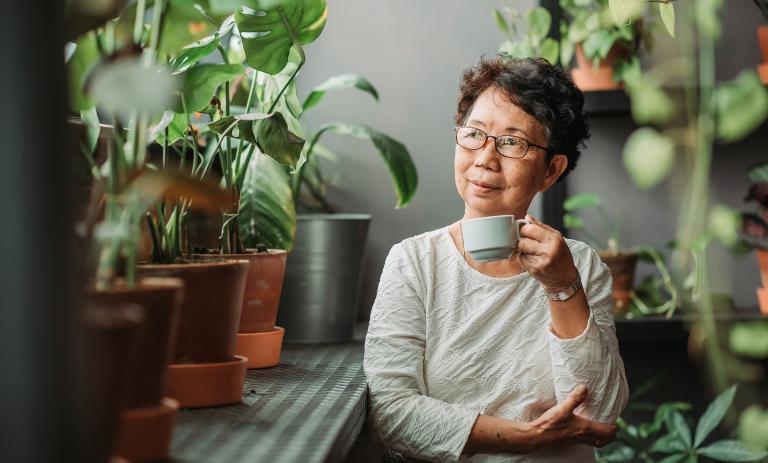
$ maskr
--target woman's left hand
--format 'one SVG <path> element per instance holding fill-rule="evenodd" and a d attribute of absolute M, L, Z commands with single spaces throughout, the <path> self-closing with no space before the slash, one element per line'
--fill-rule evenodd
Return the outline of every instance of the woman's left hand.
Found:
<path fill-rule="evenodd" d="M 576 280 L 578 274 L 570 250 L 561 233 L 555 229 L 527 215 L 526 219 L 529 223 L 522 226 L 520 230 L 520 238 L 518 242 L 518 256 L 521 266 L 532 276 L 542 284 L 547 291 L 561 291 Z"/>

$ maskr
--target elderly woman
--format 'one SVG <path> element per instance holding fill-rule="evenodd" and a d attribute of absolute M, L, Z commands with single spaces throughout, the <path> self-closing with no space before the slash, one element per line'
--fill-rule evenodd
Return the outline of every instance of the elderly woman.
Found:
<path fill-rule="evenodd" d="M 384 445 L 411 458 L 430 461 L 513 462 L 594 462 L 594 448 L 612 441 L 617 430 L 613 424 L 627 401 L 628 389 L 613 324 L 611 275 L 595 251 L 582 242 L 563 238 L 557 230 L 526 214 L 534 196 L 565 177 L 575 166 L 589 131 L 583 113 L 583 95 L 562 71 L 543 60 L 514 60 L 501 55 L 485 59 L 464 72 L 458 101 L 454 171 L 456 188 L 465 204 L 463 219 L 507 214 L 527 218 L 528 224 L 521 226 L 517 252 L 507 259 L 481 264 L 464 252 L 460 222 L 404 240 L 391 248 L 383 270 L 365 344 L 364 368 L 368 380 L 371 426 Z"/>

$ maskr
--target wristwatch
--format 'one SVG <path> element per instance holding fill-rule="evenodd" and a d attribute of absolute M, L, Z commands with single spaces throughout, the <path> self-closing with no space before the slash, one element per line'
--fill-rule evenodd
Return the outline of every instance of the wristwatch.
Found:
<path fill-rule="evenodd" d="M 569 299 L 580 290 L 584 289 L 583 288 L 580 277 L 578 275 L 574 282 L 559 292 L 555 291 L 554 292 L 546 291 L 548 298 L 553 301 L 560 302 L 565 301 Z"/>

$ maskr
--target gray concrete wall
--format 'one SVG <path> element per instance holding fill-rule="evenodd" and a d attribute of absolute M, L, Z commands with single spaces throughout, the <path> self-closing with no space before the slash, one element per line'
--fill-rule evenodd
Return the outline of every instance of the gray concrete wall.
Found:
<path fill-rule="evenodd" d="M 322 142 L 338 154 L 340 163 L 326 166 L 324 171 L 341 176 L 341 188 L 333 189 L 328 198 L 345 212 L 367 212 L 374 215 L 367 252 L 359 317 L 367 318 L 384 260 L 391 245 L 404 238 L 451 223 L 461 217 L 463 205 L 454 188 L 452 173 L 453 140 L 452 123 L 461 69 L 474 64 L 481 54 L 494 53 L 502 39 L 489 13 L 502 2 L 492 1 L 424 0 L 418 1 L 390 0 L 383 2 L 344 0 L 329 0 L 329 19 L 323 35 L 306 49 L 308 58 L 299 80 L 300 97 L 330 76 L 349 71 L 369 77 L 382 96 L 378 104 L 367 95 L 353 90 L 328 94 L 325 100 L 305 116 L 312 129 L 327 121 L 363 122 L 400 140 L 408 147 L 419 171 L 419 187 L 413 203 L 406 209 L 394 210 L 395 198 L 387 171 L 370 143 L 331 135 Z M 592 118 L 592 138 L 577 170 L 570 175 L 569 192 L 593 191 L 601 195 L 608 207 L 620 207 L 626 212 L 624 241 L 628 244 L 646 243 L 660 248 L 673 237 L 676 218 L 675 199 L 666 185 L 650 193 L 640 193 L 631 184 L 621 162 L 621 148 L 635 126 L 628 116 Z M 755 27 L 764 21 L 751 2 L 728 2 L 723 15 L 725 37 L 718 50 L 718 75 L 729 79 L 749 63 L 759 61 Z M 714 199 L 739 208 L 746 189 L 744 167 L 766 158 L 763 148 L 766 138 L 763 131 L 744 141 L 717 148 L 712 185 Z M 731 270 L 718 279 L 717 290 L 732 292 L 738 306 L 756 306 L 755 290 L 759 279 L 754 256 L 738 259 L 718 250 L 717 268 Z M 675 43 L 659 41 L 657 54 L 668 51 Z M 535 5 L 535 0 L 519 1 L 522 9 Z M 530 212 L 541 216 L 537 202 Z M 640 277 L 651 269 L 641 268 Z"/>
<path fill-rule="evenodd" d="M 398 139 L 406 145 L 418 169 L 419 187 L 413 202 L 405 209 L 395 210 L 395 194 L 385 166 L 370 143 L 350 138 L 330 135 L 321 142 L 339 155 L 340 163 L 333 165 L 327 163 L 324 172 L 341 175 L 341 188 L 333 189 L 328 198 L 344 212 L 366 212 L 374 215 L 367 250 L 360 314 L 365 319 L 374 298 L 383 262 L 391 246 L 405 238 L 452 223 L 463 215 L 463 204 L 456 192 L 453 179 L 454 126 L 453 122 L 461 70 L 477 62 L 481 54 L 494 54 L 503 38 L 492 19 L 491 10 L 502 3 L 492 0 L 473 1 L 445 0 L 390 0 L 379 2 L 352 0 L 329 0 L 329 14 L 326 28 L 318 40 L 306 47 L 307 61 L 298 83 L 299 96 L 304 97 L 311 88 L 333 75 L 349 72 L 361 74 L 370 79 L 380 93 L 380 103 L 358 90 L 329 93 L 321 104 L 309 111 L 305 117 L 310 127 L 316 128 L 324 122 L 343 121 L 367 124 Z M 534 4 L 535 0 L 526 0 L 521 8 Z M 532 207 L 532 213 L 538 214 L 538 207 Z"/>

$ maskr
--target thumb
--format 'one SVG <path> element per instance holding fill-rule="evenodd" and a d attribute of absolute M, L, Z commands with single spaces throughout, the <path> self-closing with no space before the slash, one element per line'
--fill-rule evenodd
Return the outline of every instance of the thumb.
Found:
<path fill-rule="evenodd" d="M 563 408 L 571 414 L 579 405 L 583 403 L 587 396 L 588 391 L 586 386 L 582 385 L 578 385 L 570 392 L 567 398 L 563 402 Z"/>

